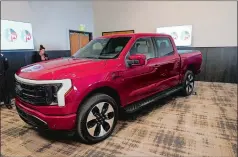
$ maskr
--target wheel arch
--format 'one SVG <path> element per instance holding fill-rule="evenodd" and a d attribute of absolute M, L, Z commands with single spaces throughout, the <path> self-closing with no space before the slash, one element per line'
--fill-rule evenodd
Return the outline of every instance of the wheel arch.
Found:
<path fill-rule="evenodd" d="M 190 64 L 187 66 L 187 70 L 189 70 L 193 72 L 195 75 L 196 73 L 196 69 L 194 64 Z"/>
<path fill-rule="evenodd" d="M 86 94 L 81 102 L 81 104 L 85 102 L 88 98 L 97 93 L 107 94 L 108 95 L 112 97 L 116 102 L 119 108 L 121 105 L 121 99 L 119 94 L 118 91 L 113 88 L 109 86 L 100 86 L 102 87 L 98 87 L 94 89 L 93 89 Z M 79 107 L 81 106 L 80 104 Z"/>

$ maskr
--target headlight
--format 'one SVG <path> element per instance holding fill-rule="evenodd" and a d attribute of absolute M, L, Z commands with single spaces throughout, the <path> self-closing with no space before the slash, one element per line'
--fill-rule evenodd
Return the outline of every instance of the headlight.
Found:
<path fill-rule="evenodd" d="M 58 101 L 57 94 L 62 85 L 63 84 L 53 84 L 45 86 L 46 100 L 47 104 L 49 104 L 53 105 L 58 103 Z"/>

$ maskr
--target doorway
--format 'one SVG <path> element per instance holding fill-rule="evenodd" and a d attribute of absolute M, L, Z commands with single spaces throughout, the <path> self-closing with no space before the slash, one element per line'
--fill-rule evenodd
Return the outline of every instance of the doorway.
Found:
<path fill-rule="evenodd" d="M 88 42 L 92 40 L 92 32 L 86 32 L 71 30 L 69 30 L 70 47 L 71 55 L 71 56 L 75 53 L 81 48 L 85 46 Z"/>

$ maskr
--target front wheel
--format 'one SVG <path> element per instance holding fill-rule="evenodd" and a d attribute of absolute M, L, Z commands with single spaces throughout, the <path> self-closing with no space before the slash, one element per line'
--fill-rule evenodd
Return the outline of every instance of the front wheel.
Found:
<path fill-rule="evenodd" d="M 84 102 L 78 111 L 77 128 L 77 133 L 82 140 L 86 143 L 96 143 L 102 141 L 110 136 L 114 129 L 118 119 L 118 107 L 114 99 L 111 97 L 105 94 L 95 94 Z"/>
<path fill-rule="evenodd" d="M 184 76 L 183 87 L 183 94 L 186 96 L 191 95 L 194 89 L 194 85 L 195 77 L 192 71 L 188 70 L 185 74 Z"/>

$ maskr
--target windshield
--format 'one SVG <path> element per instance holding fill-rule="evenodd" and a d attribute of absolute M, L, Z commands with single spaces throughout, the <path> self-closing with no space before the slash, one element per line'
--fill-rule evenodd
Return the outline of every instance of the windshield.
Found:
<path fill-rule="evenodd" d="M 108 59 L 117 58 L 123 49 L 131 38 L 132 37 L 118 37 L 114 38 L 104 38 L 96 39 L 91 41 L 84 47 L 78 50 L 73 56 L 73 57 L 78 58 L 85 58 L 104 59 Z"/>

